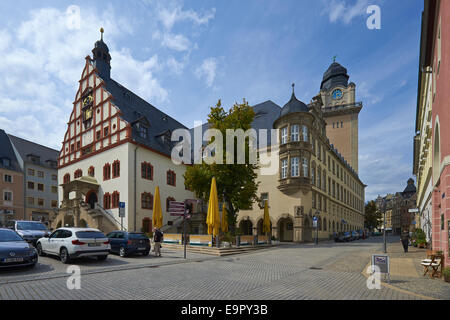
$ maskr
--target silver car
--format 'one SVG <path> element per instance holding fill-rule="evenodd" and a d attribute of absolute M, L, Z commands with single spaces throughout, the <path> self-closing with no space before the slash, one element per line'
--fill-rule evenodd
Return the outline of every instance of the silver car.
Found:
<path fill-rule="evenodd" d="M 8 228 L 15 231 L 26 241 L 31 244 L 36 245 L 37 240 L 50 234 L 46 227 L 43 223 L 35 221 L 20 221 L 14 220 L 10 221 L 6 224 Z"/>

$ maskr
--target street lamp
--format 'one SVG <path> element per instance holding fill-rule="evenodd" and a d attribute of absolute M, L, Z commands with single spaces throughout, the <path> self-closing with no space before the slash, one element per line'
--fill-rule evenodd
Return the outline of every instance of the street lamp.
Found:
<path fill-rule="evenodd" d="M 315 216 L 316 220 L 316 231 L 315 244 L 318 245 L 318 216 L 320 213 L 320 211 L 318 210 L 316 210 L 314 218 Z"/>
<path fill-rule="evenodd" d="M 387 252 L 386 245 L 386 203 L 385 201 L 383 205 L 384 217 L 383 221 L 384 219 L 383 238 L 383 252 L 385 253 Z"/>

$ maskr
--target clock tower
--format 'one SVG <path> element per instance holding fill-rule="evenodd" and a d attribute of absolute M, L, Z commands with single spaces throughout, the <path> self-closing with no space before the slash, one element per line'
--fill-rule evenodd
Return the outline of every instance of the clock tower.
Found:
<path fill-rule="evenodd" d="M 320 89 L 320 93 L 323 103 L 323 113 L 326 124 L 326 133 L 331 143 L 354 170 L 358 174 L 358 117 L 359 113 L 362 108 L 362 102 L 355 102 L 355 91 L 356 85 L 352 82 L 348 83 L 349 77 L 346 68 L 334 61 L 324 74 Z"/>

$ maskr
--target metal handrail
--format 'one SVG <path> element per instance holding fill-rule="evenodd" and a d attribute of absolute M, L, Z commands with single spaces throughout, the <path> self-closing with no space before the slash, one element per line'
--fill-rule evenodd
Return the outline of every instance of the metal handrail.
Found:
<path fill-rule="evenodd" d="M 106 211 L 107 210 L 100 205 L 101 204 L 96 203 L 96 208 L 99 208 L 101 212 L 110 218 L 114 220 L 114 222 L 121 226 L 121 228 L 127 231 L 127 228 L 124 228 L 122 223 L 117 220 L 113 215 Z M 89 204 L 83 201 L 79 202 L 82 203 L 89 205 Z"/>

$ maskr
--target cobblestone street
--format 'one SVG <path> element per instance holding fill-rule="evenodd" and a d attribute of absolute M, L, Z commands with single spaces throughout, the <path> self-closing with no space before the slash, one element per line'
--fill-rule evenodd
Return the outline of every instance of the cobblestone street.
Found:
<path fill-rule="evenodd" d="M 421 296 L 383 286 L 379 289 L 369 290 L 366 285 L 367 278 L 361 273 L 368 262 L 371 254 L 381 250 L 381 238 L 346 243 L 322 243 L 317 247 L 311 244 L 286 244 L 275 248 L 226 257 L 217 257 L 188 253 L 188 261 L 182 260 L 182 251 L 165 249 L 163 258 L 149 257 L 134 257 L 126 259 L 111 255 L 106 262 L 100 263 L 95 260 L 81 260 L 78 264 L 82 269 L 81 290 L 68 290 L 67 285 L 68 275 L 65 271 L 67 267 L 54 258 L 40 258 L 40 264 L 35 270 L 13 271 L 4 270 L 0 272 L 0 299 L 149 299 L 153 300 L 164 299 L 233 299 L 290 300 L 307 299 L 421 299 Z M 424 281 L 434 281 L 425 279 L 417 279 Z"/>

